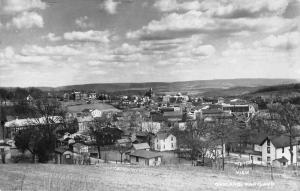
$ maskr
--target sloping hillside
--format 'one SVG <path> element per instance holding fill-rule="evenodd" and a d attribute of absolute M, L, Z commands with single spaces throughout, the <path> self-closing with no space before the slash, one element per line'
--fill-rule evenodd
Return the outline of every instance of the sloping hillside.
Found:
<path fill-rule="evenodd" d="M 184 166 L 178 167 L 145 167 L 108 164 L 101 164 L 97 166 L 65 165 L 37 164 L 0 164 L 0 188 L 2 191 L 11 190 L 43 190 L 47 191 L 54 190 L 61 191 L 65 190 L 67 191 L 98 190 L 105 191 L 120 190 L 124 191 L 131 190 L 205 190 L 231 190 L 274 190 L 272 191 L 283 190 L 295 191 L 300 189 L 300 181 L 296 178 L 275 177 L 273 182 L 268 173 L 251 175 L 251 173 L 247 175 L 240 175 L 234 172 L 230 175 L 208 169 L 201 167 Z"/>
<path fill-rule="evenodd" d="M 289 96 L 291 97 L 296 96 L 300 96 L 300 83 L 296 83 L 294 84 L 278 85 L 274 86 L 262 87 L 257 90 L 252 92 L 251 95 L 269 96 Z"/>
<path fill-rule="evenodd" d="M 176 82 L 159 82 L 137 83 L 121 83 L 99 84 L 88 84 L 67 86 L 59 87 L 55 88 L 55 90 L 71 90 L 73 89 L 87 91 L 94 90 L 99 92 L 104 91 L 108 92 L 123 91 L 137 91 L 146 90 L 152 87 L 155 92 L 163 93 L 174 92 L 187 92 L 195 94 L 196 93 L 202 93 L 212 89 L 226 89 L 236 87 L 250 87 L 267 86 L 284 84 L 295 83 L 298 81 L 291 79 L 219 79 L 217 80 L 200 80 L 196 81 Z"/>

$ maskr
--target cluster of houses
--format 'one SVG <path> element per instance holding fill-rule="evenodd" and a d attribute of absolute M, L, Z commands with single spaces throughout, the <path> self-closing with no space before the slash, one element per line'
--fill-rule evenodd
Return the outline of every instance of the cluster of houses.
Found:
<path fill-rule="evenodd" d="M 175 95 L 168 95 L 162 96 L 154 102 L 152 89 L 150 89 L 147 96 L 120 96 L 120 104 L 125 105 L 135 104 L 135 105 L 147 103 L 147 107 L 139 108 L 138 113 L 143 113 L 141 120 L 133 129 L 123 127 L 127 112 L 116 109 L 106 110 L 99 109 L 92 104 L 87 104 L 83 110 L 81 105 L 74 105 L 68 109 L 67 119 L 76 119 L 78 124 L 78 132 L 71 135 L 66 135 L 60 138 L 58 143 L 59 147 L 55 151 L 55 162 L 68 164 L 81 163 L 89 163 L 90 158 L 97 158 L 99 154 L 94 145 L 90 144 L 94 139 L 87 133 L 91 125 L 95 124 L 98 117 L 114 118 L 106 128 L 110 128 L 118 132 L 119 136 L 111 143 L 115 146 L 122 146 L 126 148 L 124 160 L 132 164 L 156 166 L 161 164 L 163 159 L 163 152 L 173 152 L 181 149 L 177 139 L 179 139 L 169 131 L 173 128 L 177 128 L 181 131 L 185 131 L 188 122 L 196 123 L 198 119 L 202 119 L 206 122 L 211 122 L 218 117 L 227 116 L 233 116 L 239 121 L 241 125 L 247 126 L 249 120 L 259 112 L 256 105 L 240 99 L 228 99 L 221 98 L 210 100 L 205 100 L 198 98 L 191 99 L 189 96 L 179 93 Z M 239 157 L 254 164 L 263 165 L 286 166 L 292 164 L 300 164 L 300 139 L 293 139 L 293 159 L 291 159 L 290 150 L 290 138 L 284 135 L 279 136 L 270 136 L 258 137 L 249 143 L 252 147 L 239 152 Z M 44 119 L 16 119 L 5 123 L 6 133 L 7 137 L 12 138 L 14 133 L 38 122 L 42 124 Z M 71 95 L 76 100 L 90 100 L 97 99 L 97 95 L 95 92 L 85 93 L 74 91 L 73 93 L 64 95 L 65 99 L 70 99 Z M 0 149 L 7 151 L 9 146 L 5 143 L 0 144 Z M 53 117 L 54 124 L 60 125 L 60 121 L 58 117 Z M 232 154 L 236 153 L 231 149 Z M 228 147 L 226 144 L 223 149 Z"/>
<path fill-rule="evenodd" d="M 160 133 L 153 135 L 149 141 L 147 135 L 141 132 L 124 132 L 118 129 L 115 131 L 118 131 L 120 136 L 112 145 L 108 145 L 107 148 L 113 150 L 122 149 L 121 158 L 124 154 L 123 162 L 148 166 L 157 166 L 161 164 L 163 156 L 162 151 L 172 151 L 176 150 L 176 138 L 174 135 L 167 133 Z M 91 144 L 92 138 L 88 135 L 84 135 L 80 133 L 76 133 L 74 134 L 65 136 L 59 139 L 57 145 L 59 145 L 55 150 L 55 162 L 58 164 L 89 164 L 91 159 L 96 160 L 99 156 L 98 150 L 94 144 Z M 118 162 L 116 161 L 107 161 L 110 162 Z M 151 147 L 149 144 L 150 141 Z"/>
<path fill-rule="evenodd" d="M 64 93 L 63 98 L 66 101 L 72 100 L 76 101 L 81 100 L 96 100 L 97 98 L 97 93 L 95 92 L 84 92 L 78 91 L 74 91 L 70 93 Z"/>

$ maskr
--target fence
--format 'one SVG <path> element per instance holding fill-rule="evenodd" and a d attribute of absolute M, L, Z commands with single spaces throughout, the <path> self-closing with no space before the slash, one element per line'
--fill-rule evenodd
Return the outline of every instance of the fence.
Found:
<path fill-rule="evenodd" d="M 287 168 L 282 167 L 280 168 L 275 168 L 270 166 L 266 166 L 248 165 L 243 165 L 243 166 L 227 163 L 226 164 L 224 173 L 228 175 L 238 175 L 238 176 L 242 175 L 246 175 L 252 177 L 270 177 L 271 179 L 282 178 L 290 178 L 294 179 L 295 178 L 299 180 L 300 182 L 300 169 L 299 167 Z"/>

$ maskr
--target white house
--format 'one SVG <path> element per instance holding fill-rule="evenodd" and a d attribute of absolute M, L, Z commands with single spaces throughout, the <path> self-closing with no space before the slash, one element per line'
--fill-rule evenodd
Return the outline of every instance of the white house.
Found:
<path fill-rule="evenodd" d="M 97 94 L 95 92 L 91 92 L 91 94 L 90 92 L 88 96 L 89 98 L 90 99 L 96 100 L 95 99 L 97 98 Z"/>
<path fill-rule="evenodd" d="M 159 132 L 160 128 L 161 130 L 161 124 L 159 122 L 155 122 L 149 121 L 151 122 L 142 122 L 141 127 L 141 131 L 146 132 L 151 132 L 155 134 L 155 133 Z"/>
<path fill-rule="evenodd" d="M 177 146 L 175 145 L 177 144 L 176 137 L 174 135 L 167 133 L 157 133 L 155 137 L 154 138 L 154 150 L 159 151 L 169 151 L 176 150 Z"/>
<path fill-rule="evenodd" d="M 97 109 L 93 109 L 95 110 L 91 110 L 90 112 L 93 118 L 100 117 L 102 117 L 102 111 L 101 111 Z"/>
<path fill-rule="evenodd" d="M 284 135 L 280 135 L 282 136 L 270 136 L 266 137 L 260 145 L 261 145 L 262 153 L 262 161 L 268 164 L 278 163 L 279 162 L 282 166 L 291 165 L 291 161 L 290 148 L 290 144 L 289 137 Z M 298 143 L 294 140 L 292 140 L 293 150 L 292 149 L 293 155 L 293 164 L 297 164 L 297 158 L 299 155 L 299 141 Z"/>
<path fill-rule="evenodd" d="M 79 132 L 83 132 L 89 130 L 90 125 L 94 123 L 94 120 L 92 116 L 86 116 L 82 117 L 77 117 L 78 122 Z"/>
<path fill-rule="evenodd" d="M 81 154 L 82 153 L 88 153 L 88 146 L 81 143 L 77 143 L 73 144 L 73 152 Z"/>
<path fill-rule="evenodd" d="M 205 156 L 208 158 L 214 159 L 219 158 L 223 157 L 222 156 L 222 150 L 223 148 L 223 156 L 227 155 L 226 154 L 225 151 L 225 147 L 226 147 L 224 143 L 222 148 L 222 145 L 221 143 L 216 145 L 211 145 L 211 147 L 206 151 Z"/>

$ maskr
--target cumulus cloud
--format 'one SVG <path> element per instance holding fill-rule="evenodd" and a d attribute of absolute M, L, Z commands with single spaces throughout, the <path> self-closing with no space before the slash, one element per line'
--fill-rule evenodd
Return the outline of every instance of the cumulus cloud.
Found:
<path fill-rule="evenodd" d="M 155 7 L 164 12 L 179 11 L 184 11 L 197 10 L 202 12 L 210 16 L 219 17 L 235 18 L 244 17 L 254 17 L 272 15 L 272 16 L 277 15 L 282 15 L 285 11 L 289 4 L 295 0 L 251 0 L 253 1 L 245 0 L 228 0 L 224 1 L 216 0 L 206 0 L 202 1 L 194 0 L 189 1 L 177 0 L 157 0 L 154 5 Z"/>
<path fill-rule="evenodd" d="M 185 11 L 193 10 L 197 10 L 201 8 L 201 4 L 200 2 L 196 0 L 190 1 L 179 2 L 176 0 L 158 0 L 154 3 L 154 7 L 158 8 L 160 11 L 167 12 L 182 10 L 187 10 Z"/>
<path fill-rule="evenodd" d="M 212 45 L 202 45 L 198 47 L 196 47 L 191 50 L 194 55 L 203 56 L 210 56 L 214 54 L 216 50 L 215 49 Z"/>
<path fill-rule="evenodd" d="M 136 53 L 142 50 L 138 47 L 137 46 L 126 43 L 124 43 L 120 46 L 122 47 L 119 47 L 113 50 L 113 53 L 119 55 L 127 55 Z"/>
<path fill-rule="evenodd" d="M 290 32 L 279 35 L 271 35 L 260 41 L 258 41 L 254 42 L 254 46 L 259 47 L 264 47 L 282 50 L 288 50 L 297 48 L 300 44 L 300 33 L 298 32 Z"/>
<path fill-rule="evenodd" d="M 33 9 L 42 9 L 42 10 L 46 8 L 46 3 L 40 0 L 2 0 L 0 4 L 1 5 L 0 10 L 5 13 L 16 13 L 20 12 L 29 11 Z"/>
<path fill-rule="evenodd" d="M 147 25 L 136 31 L 130 31 L 126 34 L 128 38 L 152 39 L 159 38 L 169 38 L 173 35 L 172 33 L 190 34 L 203 33 L 216 35 L 231 34 L 238 33 L 242 31 L 261 32 L 265 32 L 269 33 L 276 32 L 280 31 L 281 32 L 285 30 L 287 31 L 293 28 L 297 27 L 297 23 L 291 19 L 287 19 L 279 17 L 262 17 L 253 19 L 251 18 L 224 19 L 220 18 L 213 18 L 209 17 L 200 11 L 191 11 L 184 13 L 171 13 L 164 16 L 159 20 L 153 20 L 147 24 Z"/>
<path fill-rule="evenodd" d="M 42 39 L 44 39 L 48 40 L 52 42 L 56 42 L 61 40 L 62 38 L 59 36 L 57 36 L 53 33 L 48 33 L 46 36 L 42 36 Z"/>
<path fill-rule="evenodd" d="M 105 10 L 107 13 L 112 14 L 116 14 L 117 12 L 117 7 L 119 3 L 120 2 L 113 1 L 115 0 L 104 0 L 106 1 L 102 1 L 104 2 L 100 4 L 100 9 Z"/>
<path fill-rule="evenodd" d="M 67 45 L 55 46 L 46 46 L 44 47 L 36 45 L 27 45 L 22 48 L 21 53 L 24 55 L 28 55 L 32 56 L 37 55 L 43 55 L 62 56 L 68 56 L 77 55 L 81 53 L 80 51 Z"/>
<path fill-rule="evenodd" d="M 79 31 L 67 32 L 63 35 L 65 40 L 74 41 L 82 41 L 97 42 L 108 43 L 110 42 L 110 38 L 111 34 L 110 32 L 106 30 L 104 31 L 98 31 L 91 30 L 87 31 L 83 31 L 85 32 Z"/>
<path fill-rule="evenodd" d="M 89 28 L 93 27 L 93 25 L 90 21 L 89 23 L 89 18 L 86 16 L 82 16 L 84 17 L 80 17 L 75 20 L 75 24 L 79 27 L 83 29 Z"/>
<path fill-rule="evenodd" d="M 5 66 L 9 66 L 10 64 L 25 63 L 43 63 L 45 64 L 50 62 L 50 58 L 47 56 L 37 55 L 33 55 L 27 56 L 17 53 L 13 47 L 9 46 L 0 51 L 0 67 L 1 65 Z"/>
<path fill-rule="evenodd" d="M 255 0 L 251 1 L 243 0 L 233 0 L 225 1 L 207 0 L 202 2 L 201 6 L 201 10 L 212 16 L 223 17 L 234 18 L 247 17 L 270 16 L 275 16 L 282 15 L 285 11 L 290 2 L 290 0 Z"/>
<path fill-rule="evenodd" d="M 12 18 L 12 20 L 8 23 L 6 24 L 7 28 L 11 28 L 11 27 L 19 29 L 27 29 L 35 27 L 42 28 L 43 28 L 44 24 L 44 22 L 43 17 L 39 14 L 35 12 L 24 12 Z"/>

